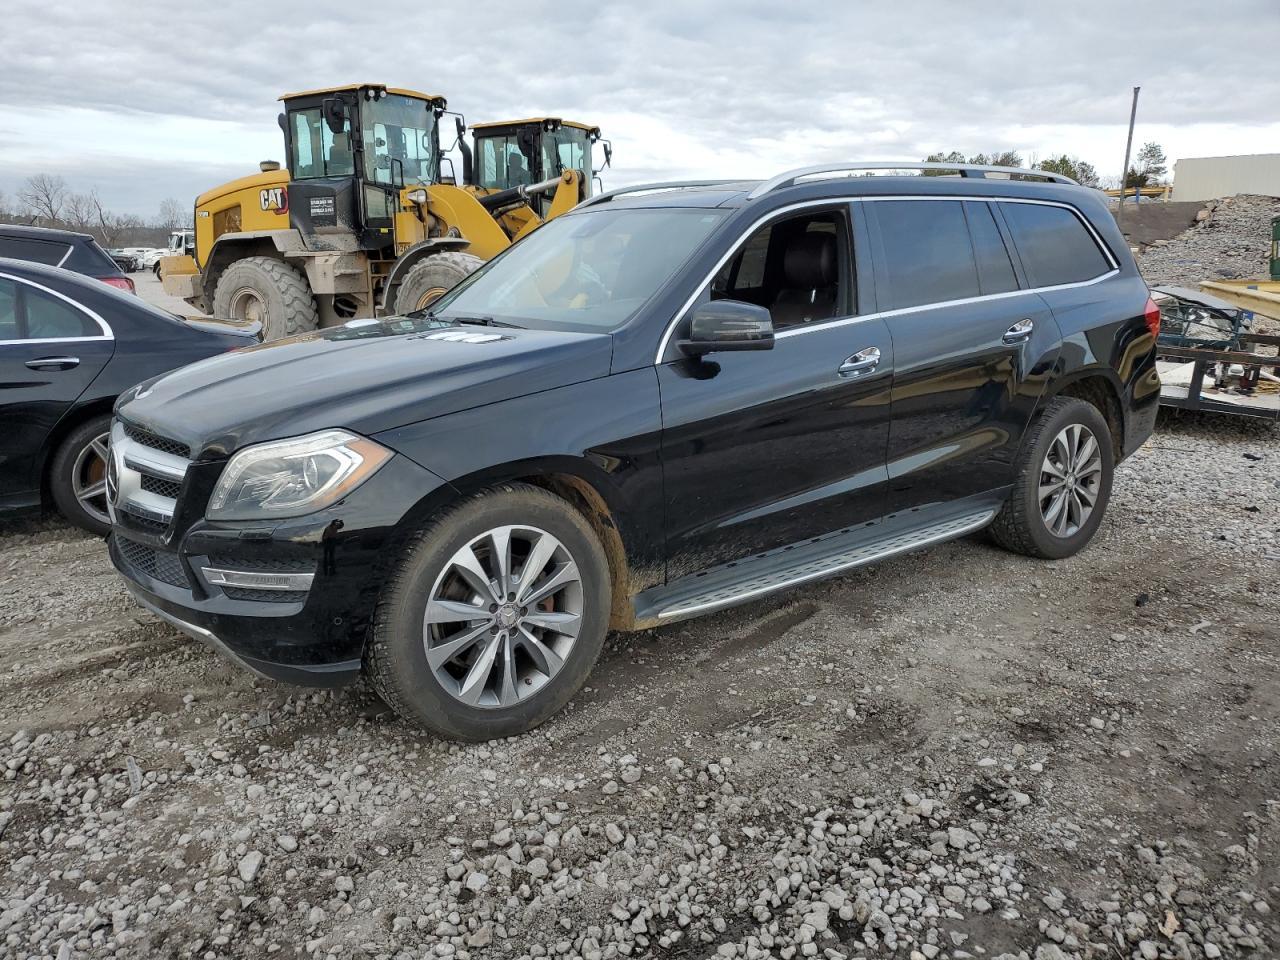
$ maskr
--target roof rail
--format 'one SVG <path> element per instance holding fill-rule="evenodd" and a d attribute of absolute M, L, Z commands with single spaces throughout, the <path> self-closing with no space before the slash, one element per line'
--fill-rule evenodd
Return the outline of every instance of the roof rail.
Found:
<path fill-rule="evenodd" d="M 622 195 L 651 191 L 687 189 L 692 189 L 736 183 L 742 183 L 743 180 L 721 179 L 719 180 L 700 180 L 659 182 L 633 185 L 612 190 L 589 198 L 577 205 L 579 209 L 584 207 L 611 200 Z"/>
<path fill-rule="evenodd" d="M 1077 181 L 1063 175 L 1047 171 L 1016 167 L 981 165 L 962 163 L 904 161 L 900 162 L 861 162 L 825 164 L 798 168 L 787 171 L 761 183 L 748 194 L 748 199 L 755 199 L 777 189 L 792 185 L 801 178 L 858 171 L 893 170 L 934 170 L 956 172 L 967 178 L 984 178 L 987 173 L 997 173 L 1042 179 L 1063 184 L 1078 185 Z"/>

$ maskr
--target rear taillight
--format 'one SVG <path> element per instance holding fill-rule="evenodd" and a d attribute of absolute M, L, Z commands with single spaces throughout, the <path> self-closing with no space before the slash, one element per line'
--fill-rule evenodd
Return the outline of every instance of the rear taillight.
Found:
<path fill-rule="evenodd" d="M 1144 318 L 1146 324 L 1150 332 L 1153 337 L 1158 337 L 1160 331 L 1161 319 L 1160 309 L 1152 298 L 1149 297 L 1145 307 Z"/>
<path fill-rule="evenodd" d="M 127 277 L 108 277 L 100 279 L 107 284 L 130 293 L 136 294 L 135 286 L 132 280 Z"/>

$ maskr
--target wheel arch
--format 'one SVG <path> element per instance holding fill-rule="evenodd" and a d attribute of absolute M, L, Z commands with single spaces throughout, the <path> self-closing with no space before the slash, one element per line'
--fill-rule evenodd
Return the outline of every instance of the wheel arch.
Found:
<path fill-rule="evenodd" d="M 505 483 L 524 483 L 546 490 L 563 500 L 586 520 L 599 539 L 609 564 L 612 603 L 609 628 L 622 631 L 631 628 L 635 620 L 632 594 L 635 590 L 632 559 L 619 505 L 621 496 L 605 471 L 589 461 L 569 456 L 519 461 L 476 472 L 441 485 L 417 503 L 401 526 L 405 530 L 414 529 L 434 513 L 483 489 Z"/>
<path fill-rule="evenodd" d="M 234 262 L 252 257 L 269 257 L 288 262 L 287 253 L 302 248 L 301 236 L 294 230 L 225 233 L 214 242 L 203 268 L 201 282 L 206 303 L 211 307 L 218 282 L 226 268 Z"/>
<path fill-rule="evenodd" d="M 56 453 L 70 433 L 92 418 L 112 413 L 116 398 L 114 395 L 86 401 L 70 410 L 57 423 L 47 436 L 39 454 L 38 473 L 40 480 L 40 493 L 42 505 L 47 504 L 51 501 L 51 470 Z"/>
<path fill-rule="evenodd" d="M 1097 408 L 1107 423 L 1112 435 L 1112 445 L 1116 464 L 1122 459 L 1127 424 L 1122 396 L 1122 385 L 1115 371 L 1105 367 L 1093 367 L 1074 371 L 1057 379 L 1043 395 L 1040 406 L 1057 397 L 1069 397 L 1082 400 Z"/>

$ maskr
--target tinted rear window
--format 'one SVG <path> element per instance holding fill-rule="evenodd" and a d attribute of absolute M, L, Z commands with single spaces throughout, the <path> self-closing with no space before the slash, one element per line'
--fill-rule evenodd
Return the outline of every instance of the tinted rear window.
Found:
<path fill-rule="evenodd" d="M 89 240 L 76 243 L 73 247 L 71 255 L 63 266 L 74 271 L 94 276 L 114 275 L 123 273 L 107 253 L 93 241 Z"/>
<path fill-rule="evenodd" d="M 989 207 L 986 203 L 967 203 L 965 207 L 977 261 L 983 295 L 1006 292 L 1018 289 L 1018 284 L 1007 248 Z"/>
<path fill-rule="evenodd" d="M 879 225 L 889 289 L 888 302 L 879 297 L 879 309 L 898 309 L 931 303 L 979 296 L 978 275 L 961 201 L 915 201 L 878 201 L 867 206 L 873 208 Z"/>
<path fill-rule="evenodd" d="M 5 257 L 50 265 L 58 265 L 68 250 L 68 244 L 37 239 L 8 237 L 0 237 L 0 257 Z"/>
<path fill-rule="evenodd" d="M 1077 215 L 1066 208 L 1042 204 L 1002 202 L 1001 209 L 1011 231 L 1025 270 L 1032 285 L 1039 287 L 1087 281 L 1110 271 L 1112 266 Z"/>
<path fill-rule="evenodd" d="M 23 302 L 26 320 L 26 339 L 55 339 L 100 336 L 101 330 L 94 321 L 78 309 L 60 299 L 26 286 L 23 291 Z"/>

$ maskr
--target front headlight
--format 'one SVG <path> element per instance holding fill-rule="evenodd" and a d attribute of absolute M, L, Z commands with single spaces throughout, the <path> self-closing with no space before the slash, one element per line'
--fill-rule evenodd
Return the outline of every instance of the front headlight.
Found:
<path fill-rule="evenodd" d="M 255 445 L 237 452 L 226 466 L 213 492 L 206 513 L 210 520 L 248 520 L 306 515 L 339 501 L 375 472 L 392 456 L 392 452 L 373 441 L 342 430 L 327 430 L 301 437 Z"/>

